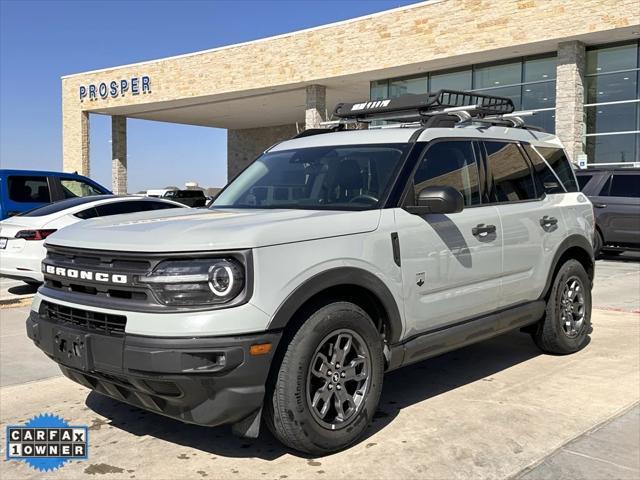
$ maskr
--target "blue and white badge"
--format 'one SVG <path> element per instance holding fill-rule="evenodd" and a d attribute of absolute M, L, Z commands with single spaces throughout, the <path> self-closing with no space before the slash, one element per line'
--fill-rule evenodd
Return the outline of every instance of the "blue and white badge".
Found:
<path fill-rule="evenodd" d="M 7 445 L 6 452 L 6 460 L 19 460 L 24 461 L 33 468 L 44 472 L 60 468 L 69 460 L 84 460 L 88 458 L 88 428 L 84 426 L 71 426 L 63 419 L 55 415 L 44 413 L 33 418 L 23 425 L 7 425 L 6 430 Z"/>

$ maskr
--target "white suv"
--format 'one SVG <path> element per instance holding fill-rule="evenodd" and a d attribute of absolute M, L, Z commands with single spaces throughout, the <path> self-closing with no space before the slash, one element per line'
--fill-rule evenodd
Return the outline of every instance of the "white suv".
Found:
<path fill-rule="evenodd" d="M 440 90 L 435 94 L 337 106 L 335 127 L 309 131 L 270 148 L 226 187 L 209 211 L 166 211 L 91 220 L 63 229 L 47 238 L 47 256 L 43 264 L 45 283 L 36 296 L 27 325 L 28 335 L 71 379 L 110 397 L 184 421 L 209 426 L 232 423 L 235 434 L 256 437 L 262 417 L 278 439 L 295 449 L 318 455 L 343 448 L 359 440 L 375 413 L 385 372 L 515 329 L 529 332 L 542 351 L 569 354 L 587 345 L 590 331 L 594 220 L 591 202 L 577 190 L 575 176 L 556 136 L 525 126 L 508 99 Z M 349 131 L 346 126 L 373 120 L 400 120 L 406 123 Z"/>

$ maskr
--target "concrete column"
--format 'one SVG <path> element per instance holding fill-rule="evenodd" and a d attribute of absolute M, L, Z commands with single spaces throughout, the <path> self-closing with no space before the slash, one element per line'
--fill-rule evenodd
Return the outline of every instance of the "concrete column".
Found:
<path fill-rule="evenodd" d="M 305 122 L 305 129 L 318 128 L 320 127 L 320 123 L 326 120 L 326 86 L 314 84 L 306 87 L 306 99 Z"/>
<path fill-rule="evenodd" d="M 227 160 L 228 180 L 232 179 L 239 173 L 257 157 L 274 144 L 283 140 L 291 138 L 297 134 L 296 125 L 284 125 L 269 127 L 229 130 L 227 132 Z"/>
<path fill-rule="evenodd" d="M 67 172 L 76 172 L 82 175 L 90 176 L 90 122 L 88 113 L 77 109 L 66 108 L 63 104 L 63 122 L 62 126 L 63 134 L 63 170 Z"/>
<path fill-rule="evenodd" d="M 558 58 L 556 77 L 556 134 L 564 144 L 571 161 L 576 162 L 578 155 L 584 153 L 584 143 L 585 123 L 584 116 L 586 58 L 585 45 L 578 41 L 561 42 L 558 46 Z"/>
<path fill-rule="evenodd" d="M 112 116 L 112 133 L 111 137 L 112 145 L 112 191 L 117 195 L 127 195 L 127 138 L 126 117 L 122 116 Z"/>

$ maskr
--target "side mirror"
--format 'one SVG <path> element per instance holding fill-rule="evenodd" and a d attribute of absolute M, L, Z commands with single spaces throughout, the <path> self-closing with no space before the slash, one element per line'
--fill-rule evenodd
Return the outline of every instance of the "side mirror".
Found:
<path fill-rule="evenodd" d="M 422 189 L 417 196 L 415 206 L 408 206 L 404 209 L 410 213 L 419 215 L 430 214 L 449 214 L 461 212 L 464 207 L 464 198 L 460 192 L 451 186 L 433 186 Z"/>

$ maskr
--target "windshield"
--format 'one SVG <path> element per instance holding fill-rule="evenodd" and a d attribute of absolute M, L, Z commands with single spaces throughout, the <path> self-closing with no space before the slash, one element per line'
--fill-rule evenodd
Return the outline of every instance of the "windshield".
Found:
<path fill-rule="evenodd" d="M 409 144 L 382 144 L 378 145 L 334 146 L 307 148 L 266 153 L 252 164 L 230 183 L 216 199 L 211 208 L 280 208 L 357 210 L 377 208 L 390 187 L 404 153 L 409 148 Z"/>

